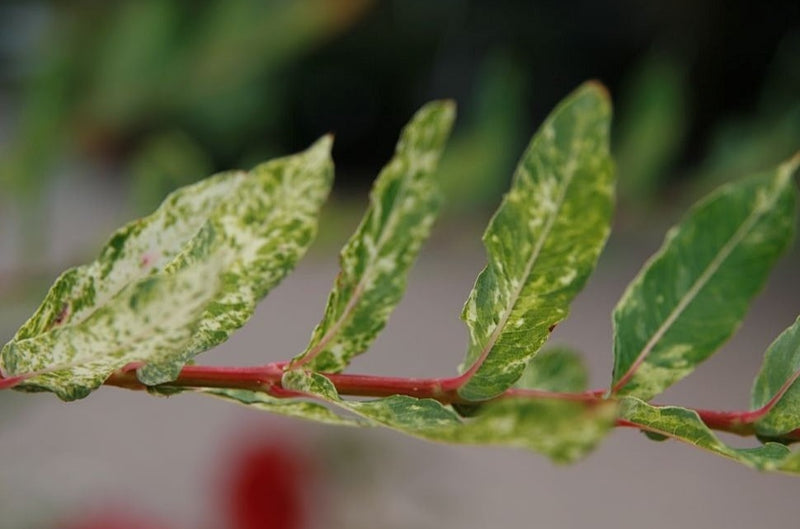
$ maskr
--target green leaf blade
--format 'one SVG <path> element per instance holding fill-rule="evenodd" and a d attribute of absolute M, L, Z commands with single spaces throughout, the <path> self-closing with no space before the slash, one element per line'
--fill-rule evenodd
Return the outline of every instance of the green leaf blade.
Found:
<path fill-rule="evenodd" d="M 340 255 L 341 269 L 329 297 L 322 321 L 316 326 L 307 349 L 295 358 L 294 363 L 316 371 L 337 372 L 345 368 L 353 357 L 365 351 L 384 327 L 391 312 L 400 300 L 406 288 L 406 277 L 437 215 L 441 200 L 438 182 L 434 178 L 437 164 L 450 132 L 455 116 L 455 106 L 451 101 L 431 102 L 418 111 L 402 132 L 393 158 L 380 173 L 370 197 L 370 206 L 355 233 L 344 247 Z"/>
<path fill-rule="evenodd" d="M 721 441 L 703 422 L 695 411 L 675 406 L 655 407 L 635 397 L 623 397 L 621 400 L 620 417 L 650 432 L 667 436 L 760 470 L 774 470 L 781 466 L 790 454 L 789 448 L 777 443 L 767 443 L 756 448 L 737 449 L 730 447 Z"/>
<path fill-rule="evenodd" d="M 587 83 L 558 106 L 537 132 L 518 166 L 512 186 L 483 236 L 489 262 L 480 275 L 465 305 L 462 317 L 469 329 L 470 345 L 461 369 L 465 382 L 459 390 L 461 396 L 470 400 L 482 400 L 496 396 L 513 384 L 549 335 L 551 327 L 566 317 L 570 302 L 582 288 L 595 265 L 609 232 L 613 205 L 613 169 L 609 151 L 610 102 L 603 88 L 594 83 Z"/>
<path fill-rule="evenodd" d="M 514 386 L 518 388 L 556 392 L 577 393 L 586 390 L 588 386 L 589 374 L 581 356 L 573 350 L 563 347 L 556 347 L 541 351 L 532 359 L 520 378 Z"/>
<path fill-rule="evenodd" d="M 772 266 L 792 241 L 796 214 L 796 197 L 791 175 L 795 164 L 783 164 L 774 171 L 722 187 L 697 204 L 680 224 L 669 231 L 663 245 L 629 286 L 614 311 L 614 356 L 613 387 L 615 391 L 648 400 L 688 374 L 734 333 L 743 318 L 751 300 L 764 284 Z"/>
<path fill-rule="evenodd" d="M 752 410 L 758 409 L 771 404 L 772 399 L 777 398 L 767 414 L 756 422 L 756 433 L 765 436 L 778 436 L 800 428 L 800 385 L 796 382 L 800 368 L 800 317 L 770 345 L 765 355 L 765 360 L 753 386 L 751 401 Z"/>

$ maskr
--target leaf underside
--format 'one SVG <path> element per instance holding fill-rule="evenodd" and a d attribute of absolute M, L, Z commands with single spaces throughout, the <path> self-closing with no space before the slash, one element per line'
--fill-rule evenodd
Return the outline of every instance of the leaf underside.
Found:
<path fill-rule="evenodd" d="M 217 175 L 172 193 L 155 213 L 121 228 L 111 238 L 95 262 L 66 271 L 55 283 L 36 312 L 0 352 L 0 367 L 6 375 L 30 375 L 45 372 L 22 383 L 20 389 L 53 391 L 66 400 L 85 396 L 114 371 L 131 362 L 150 362 L 137 373 L 144 384 L 158 384 L 174 379 L 183 365 L 197 354 L 224 341 L 252 315 L 256 302 L 286 275 L 308 247 L 315 233 L 318 211 L 332 183 L 331 138 L 326 136 L 304 152 L 260 165 L 248 173 L 238 172 Z"/>
<path fill-rule="evenodd" d="M 455 105 L 449 101 L 429 103 L 417 112 L 402 133 L 393 158 L 382 170 L 374 185 L 368 210 L 357 229 L 340 254 L 341 269 L 328 299 L 323 319 L 314 330 L 307 349 L 293 360 L 302 363 L 306 369 L 328 372 L 342 371 L 354 356 L 366 351 L 386 324 L 390 314 L 401 298 L 406 288 L 406 277 L 437 215 L 441 200 L 439 185 L 435 178 L 435 169 L 450 132 L 455 115 Z"/>
<path fill-rule="evenodd" d="M 790 162 L 773 171 L 722 187 L 694 206 L 683 221 L 669 231 L 663 245 L 629 286 L 614 311 L 614 358 L 613 385 L 620 394 L 636 396 L 648 400 L 688 374 L 734 333 L 742 320 L 753 297 L 762 287 L 773 265 L 792 240 L 796 214 L 796 194 L 791 176 L 794 168 Z"/>
<path fill-rule="evenodd" d="M 616 404 L 609 401 L 590 406 L 581 403 L 556 400 L 506 399 L 482 404 L 476 414 L 469 418 L 460 417 L 452 408 L 431 399 L 421 399 L 400 395 L 365 401 L 351 401 L 341 399 L 332 383 L 321 374 L 298 371 L 286 372 L 283 381 L 283 387 L 315 397 L 363 418 L 373 424 L 390 428 L 412 436 L 430 441 L 460 444 L 484 444 L 522 448 L 542 454 L 559 463 L 574 462 L 592 451 L 612 427 L 616 416 Z"/>
<path fill-rule="evenodd" d="M 583 286 L 594 267 L 608 235 L 613 206 L 613 170 L 608 143 L 611 109 L 605 89 L 594 83 L 587 83 L 563 101 L 546 120 L 534 137 L 518 165 L 511 188 L 490 223 L 483 237 L 489 262 L 479 276 L 463 310 L 462 317 L 469 329 L 470 343 L 461 371 L 467 379 L 458 394 L 471 401 L 494 397 L 513 385 L 549 335 L 551 327 L 567 316 L 569 304 Z"/>
<path fill-rule="evenodd" d="M 622 397 L 619 417 L 637 424 L 647 431 L 666 436 L 725 457 L 759 470 L 776 471 L 791 473 L 800 473 L 800 452 L 793 453 L 783 444 L 771 442 L 753 448 L 741 449 L 732 448 L 724 443 L 704 424 L 695 411 L 675 406 L 655 407 L 635 397 Z"/>

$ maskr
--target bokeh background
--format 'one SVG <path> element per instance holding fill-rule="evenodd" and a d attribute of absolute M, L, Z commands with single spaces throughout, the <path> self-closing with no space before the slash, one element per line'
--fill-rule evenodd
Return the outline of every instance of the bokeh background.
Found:
<path fill-rule="evenodd" d="M 593 280 L 553 339 L 583 349 L 597 386 L 606 385 L 611 363 L 609 314 L 621 292 L 685 207 L 715 185 L 779 163 L 800 149 L 800 5 L 795 1 L 539 1 L 397 0 L 11 1 L 0 2 L 0 339 L 5 342 L 33 309 L 59 271 L 92 258 L 113 228 L 154 208 L 168 191 L 223 169 L 250 167 L 265 159 L 301 149 L 325 132 L 335 131 L 336 186 L 315 247 L 290 278 L 265 300 L 252 322 L 225 345 L 201 358 L 210 363 L 253 364 L 286 358 L 302 348 L 319 316 L 336 269 L 336 252 L 358 220 L 371 181 L 390 155 L 400 127 L 425 100 L 446 97 L 459 102 L 459 120 L 440 169 L 448 201 L 443 219 L 412 274 L 408 294 L 373 350 L 355 363 L 354 370 L 395 375 L 446 375 L 455 372 L 467 339 L 457 315 L 484 258 L 479 236 L 532 132 L 556 102 L 586 79 L 597 78 L 609 87 L 615 104 L 613 147 L 619 174 L 619 206 L 614 233 Z M 427 444 L 382 431 L 351 431 L 287 420 L 192 395 L 160 399 L 106 388 L 84 401 L 65 406 L 52 396 L 0 393 L 0 527 L 71 529 L 208 529 L 410 527 L 647 527 L 793 525 L 800 481 L 758 474 L 675 443 L 656 444 L 633 432 L 615 432 L 594 456 L 571 468 L 557 468 L 541 457 L 517 451 Z M 766 345 L 798 315 L 800 252 L 795 248 L 782 262 L 739 333 L 722 352 L 664 395 L 663 402 L 722 408 L 743 408 Z"/>

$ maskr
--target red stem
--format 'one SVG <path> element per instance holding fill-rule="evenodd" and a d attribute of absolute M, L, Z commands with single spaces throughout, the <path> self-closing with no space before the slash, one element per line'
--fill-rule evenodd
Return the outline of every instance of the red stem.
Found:
<path fill-rule="evenodd" d="M 434 399 L 444 404 L 472 403 L 460 397 L 457 391 L 463 381 L 462 377 L 442 378 L 406 378 L 351 374 L 325 374 L 341 395 L 364 397 L 383 397 L 398 395 Z M 265 392 L 279 398 L 305 396 L 283 388 L 282 378 L 288 364 L 282 362 L 252 367 L 185 366 L 178 378 L 163 386 L 172 387 L 240 389 Z M 754 423 L 767 414 L 800 376 L 799 371 L 785 383 L 777 394 L 764 407 L 751 411 L 718 411 L 699 409 L 695 410 L 703 422 L 711 429 L 750 437 L 755 434 Z M 607 398 L 605 390 L 598 390 L 575 393 L 552 392 L 543 390 L 512 388 L 495 398 L 510 398 L 555 399 L 589 403 L 599 402 Z M 104 384 L 135 390 L 143 390 L 147 387 L 138 380 L 135 373 L 138 364 L 132 364 L 112 374 Z M 5 378 L 0 377 L 0 389 L 10 388 L 24 380 L 24 376 Z M 779 437 L 783 440 L 800 440 L 800 428 Z M 644 428 L 626 419 L 618 419 L 616 425 L 620 427 Z"/>

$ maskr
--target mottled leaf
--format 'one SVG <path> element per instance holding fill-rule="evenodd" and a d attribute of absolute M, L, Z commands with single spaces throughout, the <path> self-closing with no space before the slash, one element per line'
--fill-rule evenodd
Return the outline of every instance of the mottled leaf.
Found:
<path fill-rule="evenodd" d="M 333 372 L 342 370 L 354 356 L 365 351 L 385 325 L 391 312 L 400 300 L 406 287 L 406 275 L 416 258 L 422 242 L 427 238 L 439 208 L 440 198 L 439 186 L 434 177 L 434 172 L 453 123 L 455 108 L 451 102 L 433 102 L 420 109 L 403 131 L 392 159 L 381 172 L 374 185 L 368 210 L 356 231 L 340 253 L 341 270 L 329 296 L 323 319 L 314 330 L 308 348 L 295 359 L 295 364 L 320 371 Z"/>
<path fill-rule="evenodd" d="M 794 229 L 796 204 L 794 185 L 791 175 L 799 159 L 768 172 L 721 188 L 694 206 L 685 219 L 669 231 L 662 247 L 629 286 L 616 308 L 613 317 L 615 331 L 613 388 L 623 394 L 630 394 L 647 400 L 685 376 L 710 355 L 737 329 L 754 295 L 761 289 L 773 264 L 790 243 Z"/>
<path fill-rule="evenodd" d="M 581 355 L 570 349 L 562 347 L 557 347 L 541 351 L 531 360 L 520 378 L 516 383 L 516 387 L 527 389 L 535 389 L 556 392 L 580 392 L 586 390 L 588 385 L 588 372 Z"/>
<path fill-rule="evenodd" d="M 548 337 L 551 327 L 566 317 L 570 302 L 581 289 L 592 270 L 609 232 L 613 203 L 613 174 L 608 142 L 611 107 L 605 90 L 596 83 L 588 83 L 571 95 L 554 110 L 534 137 L 517 168 L 512 186 L 483 236 L 489 262 L 478 278 L 461 314 L 470 331 L 470 346 L 461 369 L 465 383 L 458 392 L 467 400 L 484 400 L 500 394 L 519 378 L 528 362 Z"/>
<path fill-rule="evenodd" d="M 77 342 L 90 332 L 99 346 L 104 338 L 101 330 L 91 330 L 95 318 L 117 319 L 123 317 L 121 297 L 129 295 L 152 276 L 180 275 L 196 263 L 215 263 L 216 277 L 196 282 L 197 299 L 206 298 L 204 305 L 196 306 L 168 294 L 174 288 L 167 285 L 153 291 L 164 295 L 161 299 L 152 298 L 150 311 L 164 316 L 159 328 L 166 336 L 188 328 L 189 308 L 194 310 L 191 339 L 168 351 L 162 347 L 157 354 L 147 355 L 150 364 L 139 370 L 140 379 L 147 384 L 163 383 L 175 377 L 184 363 L 198 353 L 222 342 L 251 316 L 257 301 L 287 273 L 307 248 L 316 230 L 316 215 L 332 184 L 331 137 L 324 137 L 305 152 L 263 164 L 250 172 L 224 173 L 173 192 L 153 215 L 130 223 L 115 233 L 94 262 L 65 272 L 53 285 L 39 309 L 19 330 L 0 355 L 1 366 L 6 374 L 30 374 L 24 369 L 52 371 L 65 363 L 76 369 L 67 352 L 56 358 L 48 350 L 35 351 L 34 344 L 39 343 L 69 350 L 69 341 Z M 114 333 L 128 326 L 120 323 L 105 329 L 110 347 L 117 343 Z M 38 358 L 19 362 L 20 347 Z M 91 373 L 85 372 L 86 388 L 91 389 L 97 380 Z M 74 386 L 69 392 L 70 398 L 81 393 Z M 108 374 L 101 368 L 96 375 L 102 379 Z M 124 354 L 108 350 L 110 357 Z M 168 318 L 170 311 L 176 311 L 176 318 Z M 136 334 L 136 329 L 130 328 L 124 332 Z"/>
<path fill-rule="evenodd" d="M 590 452 L 613 425 L 616 414 L 616 404 L 610 401 L 592 405 L 548 399 L 505 399 L 481 405 L 476 415 L 467 419 L 459 417 L 451 408 L 431 399 L 420 399 L 402 395 L 364 401 L 349 401 L 341 399 L 332 383 L 321 374 L 293 371 L 284 375 L 284 386 L 322 399 L 350 411 L 376 424 L 394 429 L 409 435 L 432 441 L 463 444 L 484 444 L 522 448 L 543 454 L 558 462 L 571 462 Z"/>
<path fill-rule="evenodd" d="M 267 162 L 254 168 L 232 196 L 220 204 L 209 218 L 205 227 L 213 230 L 201 230 L 187 245 L 170 267 L 179 268 L 187 262 L 206 259 L 220 253 L 230 256 L 223 275 L 222 291 L 203 313 L 194 342 L 180 354 L 166 362 L 150 364 L 138 370 L 138 376 L 143 383 L 153 385 L 166 382 L 175 378 L 185 363 L 201 352 L 222 343 L 251 317 L 258 302 L 291 271 L 310 245 L 316 233 L 319 210 L 329 192 L 333 176 L 333 166 L 330 159 L 331 137 L 324 137 L 303 153 Z"/>
<path fill-rule="evenodd" d="M 704 424 L 695 411 L 675 406 L 658 407 L 650 405 L 635 397 L 625 397 L 621 399 L 620 417 L 637 425 L 650 432 L 667 436 L 760 470 L 773 470 L 780 466 L 790 453 L 789 449 L 781 444 L 771 442 L 754 448 L 736 449 L 725 444 Z"/>
<path fill-rule="evenodd" d="M 752 409 L 758 409 L 768 404 L 774 398 L 778 399 L 767 414 L 756 423 L 756 429 L 759 434 L 766 436 L 776 436 L 787 433 L 800 427 L 800 383 L 796 382 L 800 372 L 800 317 L 788 328 L 771 344 L 766 353 L 764 363 L 755 381 L 751 399 Z"/>
<path fill-rule="evenodd" d="M 52 391 L 65 401 L 82 398 L 101 385 L 108 375 L 129 363 L 164 359 L 185 348 L 193 339 L 198 323 L 198 315 L 217 292 L 219 267 L 213 262 L 186 268 L 175 274 L 157 273 L 128 285 L 82 321 L 30 337 L 10 342 L 2 351 L 3 371 L 11 376 L 39 373 L 21 383 L 17 388 L 32 391 Z"/>

